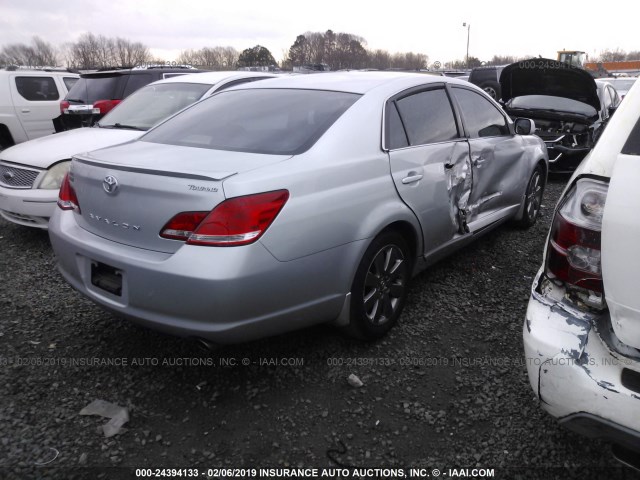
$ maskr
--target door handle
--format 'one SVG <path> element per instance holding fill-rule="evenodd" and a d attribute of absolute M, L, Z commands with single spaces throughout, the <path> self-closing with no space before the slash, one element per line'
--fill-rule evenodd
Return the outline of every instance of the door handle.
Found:
<path fill-rule="evenodd" d="M 21 112 L 24 113 L 30 113 L 30 109 L 23 108 L 22 110 L 21 108 Z"/>
<path fill-rule="evenodd" d="M 418 174 L 415 172 L 410 172 L 408 176 L 402 179 L 402 184 L 409 184 L 414 183 L 419 181 L 423 178 L 423 174 Z"/>
<path fill-rule="evenodd" d="M 472 163 L 474 166 L 478 166 L 485 162 L 486 160 L 484 157 L 480 156 L 478 157 L 472 158 Z"/>

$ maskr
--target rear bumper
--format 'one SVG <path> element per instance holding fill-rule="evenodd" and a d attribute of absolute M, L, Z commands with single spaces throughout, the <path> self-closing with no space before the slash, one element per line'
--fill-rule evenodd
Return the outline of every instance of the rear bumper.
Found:
<path fill-rule="evenodd" d="M 619 443 L 628 448 L 640 451 L 640 387 L 623 380 L 623 373 L 640 378 L 640 359 L 622 355 L 609 346 L 608 339 L 610 334 L 607 314 L 597 315 L 586 313 L 560 301 L 556 301 L 538 291 L 539 272 L 534 283 L 523 329 L 523 336 L 527 368 L 532 388 L 537 394 L 544 409 L 568 427 L 592 437 L 599 437 Z"/>
<path fill-rule="evenodd" d="M 11 189 L 0 186 L 0 215 L 8 221 L 21 225 L 40 228 L 47 229 L 49 219 L 55 210 L 58 196 L 58 190 L 32 189 Z"/>
<path fill-rule="evenodd" d="M 238 343 L 336 319 L 342 310 L 351 282 L 352 266 L 360 254 L 361 242 L 356 242 L 288 262 L 279 262 L 260 242 L 244 247 L 213 248 L 183 245 L 174 255 L 124 245 L 101 238 L 79 227 L 72 213 L 56 209 L 49 228 L 50 239 L 58 260 L 58 268 L 66 280 L 77 290 L 95 302 L 116 313 L 145 326 L 179 336 L 204 338 L 217 343 Z M 91 283 L 91 262 L 101 262 L 122 271 L 122 296 L 114 296 Z"/>

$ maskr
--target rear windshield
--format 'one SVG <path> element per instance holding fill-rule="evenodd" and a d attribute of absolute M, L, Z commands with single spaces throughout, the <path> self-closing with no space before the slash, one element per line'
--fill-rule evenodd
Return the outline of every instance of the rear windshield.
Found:
<path fill-rule="evenodd" d="M 99 100 L 106 100 L 119 99 L 122 91 L 122 82 L 127 78 L 121 75 L 111 76 L 92 76 L 82 77 L 72 86 L 67 95 L 66 100 L 73 104 L 92 104 Z"/>
<path fill-rule="evenodd" d="M 540 95 L 527 95 L 511 99 L 506 105 L 510 108 L 514 108 L 540 110 L 544 110 L 571 113 L 591 117 L 597 115 L 597 111 L 591 106 L 579 101 L 563 97 Z"/>
<path fill-rule="evenodd" d="M 135 92 L 104 117 L 98 124 L 102 127 L 117 127 L 122 125 L 126 128 L 133 128 L 143 130 L 147 130 L 157 123 L 200 99 L 211 86 L 206 84 L 180 83 L 149 85 Z"/>
<path fill-rule="evenodd" d="M 212 149 L 268 154 L 299 154 L 310 148 L 335 121 L 361 96 L 357 94 L 329 91 L 292 89 L 249 89 L 225 91 L 197 104 L 161 125 L 144 136 L 141 140 L 156 143 Z"/>

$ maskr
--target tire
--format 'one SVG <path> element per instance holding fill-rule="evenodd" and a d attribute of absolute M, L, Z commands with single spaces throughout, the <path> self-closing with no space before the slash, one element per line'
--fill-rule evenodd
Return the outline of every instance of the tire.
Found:
<path fill-rule="evenodd" d="M 500 84 L 494 81 L 489 81 L 482 84 L 481 88 L 495 100 L 498 101 L 501 95 L 501 91 Z"/>
<path fill-rule="evenodd" d="M 412 265 L 411 253 L 403 237 L 395 232 L 386 232 L 376 237 L 364 254 L 356 273 L 351 290 L 351 299 L 350 322 L 346 330 L 350 335 L 363 340 L 374 340 L 382 337 L 395 325 L 405 305 Z"/>
<path fill-rule="evenodd" d="M 527 184 L 527 188 L 525 193 L 525 197 L 522 218 L 516 221 L 516 225 L 522 228 L 530 228 L 535 224 L 540 212 L 540 208 L 545 186 L 543 175 L 543 170 L 541 166 L 537 166 L 533 172 Z"/>

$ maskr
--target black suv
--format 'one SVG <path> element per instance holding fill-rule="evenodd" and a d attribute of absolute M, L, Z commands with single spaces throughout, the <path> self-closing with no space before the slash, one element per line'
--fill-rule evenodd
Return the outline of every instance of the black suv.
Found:
<path fill-rule="evenodd" d="M 497 101 L 501 98 L 500 76 L 504 66 L 484 66 L 482 67 L 477 67 L 472 70 L 468 80 L 469 82 L 474 84 L 481 88 Z"/>
<path fill-rule="evenodd" d="M 67 130 L 84 126 L 90 126 L 101 118 L 125 98 L 138 89 L 152 82 L 180 75 L 202 72 L 204 71 L 185 66 L 150 66 L 145 68 L 99 70 L 95 72 L 82 74 L 80 78 L 70 90 L 64 100 L 60 102 L 60 108 L 61 116 L 54 120 L 56 131 Z"/>

